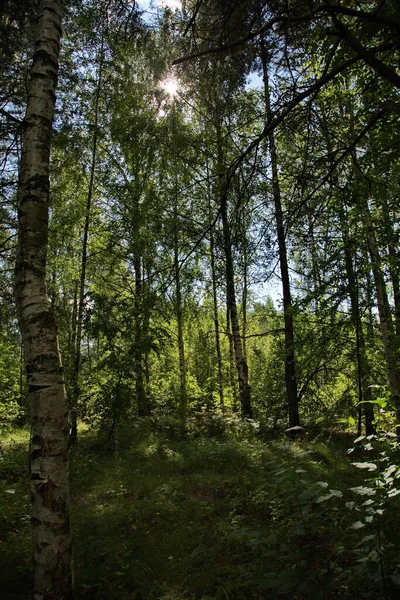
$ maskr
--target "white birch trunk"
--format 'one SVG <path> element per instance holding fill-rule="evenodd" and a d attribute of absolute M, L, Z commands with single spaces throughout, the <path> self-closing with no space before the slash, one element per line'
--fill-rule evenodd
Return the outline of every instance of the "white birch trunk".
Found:
<path fill-rule="evenodd" d="M 15 292 L 24 349 L 24 357 L 32 409 L 32 429 L 30 465 L 34 567 L 34 600 L 71 600 L 73 595 L 72 559 L 69 520 L 68 454 L 69 422 L 63 374 L 58 344 L 56 324 L 46 292 L 46 265 L 48 233 L 49 170 L 52 123 L 55 102 L 61 29 L 61 1 L 44 0 L 39 5 L 34 54 L 31 70 L 27 110 L 24 122 L 24 138 L 18 192 L 19 241 L 15 273 Z"/>

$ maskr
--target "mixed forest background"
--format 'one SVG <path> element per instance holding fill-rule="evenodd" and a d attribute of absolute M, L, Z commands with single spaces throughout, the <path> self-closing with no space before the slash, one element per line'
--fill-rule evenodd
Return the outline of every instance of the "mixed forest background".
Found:
<path fill-rule="evenodd" d="M 44 235 L 48 307 L 56 322 L 71 423 L 70 446 L 79 445 L 78 423 L 101 433 L 110 448 L 117 442 L 119 429 L 136 418 L 178 417 L 182 428 L 196 415 L 246 419 L 247 425 L 263 432 L 287 429 L 292 438 L 304 428 L 340 429 L 375 435 L 377 415 L 385 405 L 387 424 L 394 431 L 400 416 L 399 93 L 400 12 L 396 2 L 338 1 L 189 0 L 145 9 L 134 2 L 115 0 L 71 2 L 63 2 L 62 35 L 51 146 L 48 236 Z M 48 4 L 29 0 L 22 3 L 4 1 L 0 10 L 0 221 L 0 421 L 4 431 L 30 423 L 32 397 L 38 390 L 25 382 L 26 357 L 14 298 L 24 260 L 18 247 L 18 187 L 37 14 Z"/>
<path fill-rule="evenodd" d="M 388 387 L 396 403 L 399 383 L 398 139 L 398 16 L 390 2 L 375 10 L 347 5 L 337 12 L 326 6 L 308 26 L 313 3 L 294 5 L 292 18 L 279 17 L 278 5 L 200 3 L 194 20 L 189 3 L 182 11 L 162 10 L 149 24 L 133 3 L 85 3 L 66 6 L 52 149 L 48 277 L 48 295 L 56 316 L 70 402 L 81 418 L 108 429 L 126 414 L 196 410 L 241 410 L 246 417 L 255 415 L 272 425 L 287 421 L 288 403 L 293 413 L 290 425 L 298 425 L 297 404 L 303 421 L 356 419 L 373 386 Z M 6 4 L 2 19 L 2 180 L 2 296 L 1 409 L 4 422 L 27 419 L 29 412 L 13 298 L 12 275 L 16 244 L 15 204 L 26 88 L 36 6 Z M 172 60 L 196 53 L 204 55 L 171 68 Z M 171 96 L 161 83 L 174 77 L 178 86 Z M 262 31 L 245 43 L 251 30 Z M 207 50 L 227 47 L 215 55 Z M 357 54 L 354 43 L 365 49 Z"/>

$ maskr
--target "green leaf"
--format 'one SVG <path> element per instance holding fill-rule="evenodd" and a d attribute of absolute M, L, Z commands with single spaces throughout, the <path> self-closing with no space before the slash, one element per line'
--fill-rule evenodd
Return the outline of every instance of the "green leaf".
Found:
<path fill-rule="evenodd" d="M 397 467 L 395 465 L 391 465 L 385 470 L 384 474 L 384 478 L 387 479 L 396 471 Z"/>
<path fill-rule="evenodd" d="M 339 498 L 343 497 L 343 493 L 339 490 L 333 489 L 329 489 L 329 492 L 334 496 L 338 498 Z"/>
<path fill-rule="evenodd" d="M 375 503 L 374 502 L 372 499 L 370 499 L 366 500 L 366 501 L 362 503 L 362 506 L 368 506 Z"/>
<path fill-rule="evenodd" d="M 350 490 L 359 495 L 366 495 L 371 496 L 376 495 L 376 490 L 373 489 L 369 487 L 360 486 L 356 486 L 358 487 L 349 488 Z"/>
<path fill-rule="evenodd" d="M 367 541 L 371 541 L 375 539 L 376 538 L 376 534 L 372 534 L 365 536 L 358 545 L 361 545 L 367 542 Z"/>
<path fill-rule="evenodd" d="M 355 504 L 355 502 L 346 502 L 345 505 L 349 510 L 352 510 L 354 508 Z"/>
<path fill-rule="evenodd" d="M 328 495 L 319 496 L 316 501 L 316 503 L 321 503 L 327 500 L 328 500 L 333 497 L 333 494 L 326 494 Z"/>
<path fill-rule="evenodd" d="M 365 523 L 362 523 L 361 521 L 357 521 L 355 522 L 348 528 L 354 530 L 358 530 L 364 527 L 365 527 Z"/>
<path fill-rule="evenodd" d="M 359 463 L 350 463 L 354 466 L 361 469 L 368 469 L 369 472 L 373 471 L 377 469 L 377 465 L 373 463 L 363 462 Z"/>

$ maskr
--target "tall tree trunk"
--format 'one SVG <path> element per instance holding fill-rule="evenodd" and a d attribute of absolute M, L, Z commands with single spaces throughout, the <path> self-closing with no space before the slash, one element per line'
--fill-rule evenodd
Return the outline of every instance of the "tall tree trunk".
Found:
<path fill-rule="evenodd" d="M 69 518 L 68 447 L 69 434 L 68 409 L 55 320 L 48 298 L 46 286 L 46 273 L 48 233 L 49 167 L 53 114 L 55 102 L 61 30 L 61 1 L 45 0 L 39 4 L 37 25 L 26 116 L 24 120 L 24 138 L 18 190 L 18 215 L 19 237 L 15 274 L 15 294 L 24 349 L 24 356 L 32 414 L 30 465 L 34 570 L 34 600 L 68 600 L 73 598 L 73 573 Z"/>
<path fill-rule="evenodd" d="M 182 418 L 186 418 L 187 408 L 187 396 L 186 373 L 186 368 L 185 351 L 183 330 L 184 328 L 184 323 L 181 286 L 179 256 L 178 224 L 177 201 L 177 185 L 175 182 L 174 215 L 174 265 L 175 287 L 175 308 L 177 321 L 178 333 L 179 370 L 180 382 L 180 413 Z"/>
<path fill-rule="evenodd" d="M 382 263 L 369 209 L 366 201 L 362 200 L 362 209 L 366 230 L 368 249 L 371 257 L 372 269 L 376 292 L 379 317 L 387 371 L 388 376 L 389 388 L 392 395 L 392 399 L 397 411 L 397 423 L 400 423 L 400 382 L 399 355 L 396 336 L 391 313 L 387 292 L 385 279 L 383 274 Z M 400 427 L 397 427 L 397 431 L 400 436 Z"/>
<path fill-rule="evenodd" d="M 320 311 L 319 300 L 319 291 L 321 288 L 322 283 L 318 266 L 318 255 L 316 246 L 313 219 L 311 213 L 308 216 L 309 225 L 310 247 L 311 263 L 312 285 L 314 300 L 314 311 L 316 316 L 318 316 Z"/>
<path fill-rule="evenodd" d="M 277 231 L 280 268 L 282 284 L 284 317 L 285 337 L 285 380 L 288 405 L 289 427 L 294 427 L 300 424 L 298 405 L 298 398 L 296 372 L 294 346 L 294 334 L 293 311 L 287 255 L 285 233 L 283 218 L 280 184 L 278 170 L 278 161 L 274 133 L 272 132 L 268 135 L 268 140 L 271 162 L 273 195 L 275 211 L 276 233 Z M 266 113 L 268 119 L 271 115 L 267 59 L 267 55 L 264 45 L 264 41 L 262 38 L 261 51 L 261 59 L 262 63 Z"/>
<path fill-rule="evenodd" d="M 217 362 L 218 394 L 219 392 L 220 406 L 224 411 L 224 400 L 223 381 L 222 360 L 220 338 L 220 330 L 218 310 L 217 285 L 215 267 L 215 258 L 214 235 L 213 227 L 210 231 L 210 255 L 211 267 L 212 283 L 213 305 L 213 313 L 215 333 L 215 346 Z"/>
<path fill-rule="evenodd" d="M 151 412 L 146 393 L 144 381 L 143 341 L 144 325 L 142 317 L 142 305 L 143 303 L 141 257 L 137 254 L 134 258 L 135 284 L 135 370 L 136 382 L 135 380 L 138 414 L 140 416 L 149 416 Z"/>
<path fill-rule="evenodd" d="M 248 285 L 248 261 L 247 244 L 246 225 L 243 219 L 243 280 L 242 303 L 242 334 L 243 354 L 247 363 L 247 345 L 246 341 L 247 331 L 247 307 Z"/>
<path fill-rule="evenodd" d="M 398 239 L 396 239 L 396 234 L 393 227 L 393 219 L 390 213 L 389 207 L 384 190 L 381 195 L 383 203 L 382 208 L 382 212 L 385 228 L 386 241 L 388 249 L 389 268 L 389 272 L 392 285 L 395 314 L 395 326 L 398 348 L 400 348 L 400 277 L 399 273 L 400 265 L 400 257 L 398 249 Z"/>
<path fill-rule="evenodd" d="M 358 395 L 360 416 L 364 406 L 365 424 L 366 435 L 375 434 L 373 405 L 368 402 L 371 398 L 371 393 L 369 377 L 369 367 L 363 330 L 360 316 L 358 288 L 355 270 L 353 264 L 353 258 L 351 244 L 347 222 L 347 217 L 345 214 L 343 204 L 340 204 L 338 208 L 339 212 L 339 217 L 344 247 L 344 253 L 348 291 L 350 299 L 351 314 L 352 322 L 356 335 L 357 369 L 358 367 Z M 359 421 L 359 430 L 362 424 Z"/>
<path fill-rule="evenodd" d="M 71 386 L 72 390 L 71 407 L 71 432 L 70 441 L 71 445 L 75 445 L 77 441 L 77 410 L 80 393 L 79 378 L 81 362 L 81 351 L 82 333 L 83 315 L 85 299 L 85 291 L 88 249 L 89 233 L 95 174 L 97 163 L 98 133 L 99 110 L 102 80 L 104 48 L 104 30 L 102 26 L 101 43 L 99 54 L 99 64 L 94 106 L 94 117 L 91 161 L 86 206 L 80 270 L 79 285 L 78 306 L 76 322 L 76 332 L 74 361 Z"/>
<path fill-rule="evenodd" d="M 220 198 L 220 209 L 222 224 L 224 250 L 226 265 L 227 306 L 230 314 L 230 321 L 232 332 L 232 338 L 235 356 L 235 360 L 239 385 L 239 394 L 241 409 L 242 417 L 252 418 L 251 393 L 251 389 L 249 384 L 248 367 L 243 351 L 236 300 L 236 295 L 234 277 L 234 270 L 230 226 L 228 218 L 227 193 L 224 187 L 222 145 L 222 138 L 220 124 L 218 122 L 217 127 L 218 161 L 218 174 Z"/>
<path fill-rule="evenodd" d="M 228 338 L 229 346 L 229 374 L 230 384 L 233 396 L 233 408 L 234 412 L 238 412 L 239 408 L 239 400 L 237 384 L 235 374 L 236 367 L 235 364 L 235 356 L 233 340 L 232 335 L 231 325 L 230 312 L 227 299 L 226 312 L 226 329 Z"/>

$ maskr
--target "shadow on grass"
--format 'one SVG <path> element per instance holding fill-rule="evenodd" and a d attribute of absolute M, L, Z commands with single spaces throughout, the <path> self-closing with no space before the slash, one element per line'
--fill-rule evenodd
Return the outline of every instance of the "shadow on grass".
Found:
<path fill-rule="evenodd" d="M 319 484 L 328 488 L 347 489 L 362 474 L 352 468 L 346 453 L 349 437 L 325 439 L 321 436 L 292 443 L 285 440 L 263 441 L 254 436 L 238 438 L 231 435 L 190 435 L 176 427 L 165 428 L 149 421 L 138 421 L 120 428 L 113 451 L 106 452 L 101 438 L 89 431 L 82 432 L 78 447 L 71 453 L 71 505 L 76 576 L 76 598 L 104 600 L 223 600 L 259 600 L 274 598 L 313 598 L 330 561 L 344 569 L 348 554 L 343 560 L 335 555 L 347 534 L 347 528 L 352 518 L 341 508 L 342 498 L 333 497 L 331 506 L 327 503 L 316 504 L 311 498 Z M 30 550 L 29 523 L 25 522 L 27 506 L 22 494 L 9 496 L 15 514 L 2 515 L 8 530 L 3 546 L 3 580 L 10 593 L 3 596 L 6 600 L 25 600 L 29 597 L 30 577 Z M 340 589 L 333 592 L 327 587 L 322 589 L 324 598 L 345 598 Z M 23 490 L 26 483 L 22 473 L 15 473 L 16 483 Z M 359 592 L 357 598 L 369 597 Z"/>

